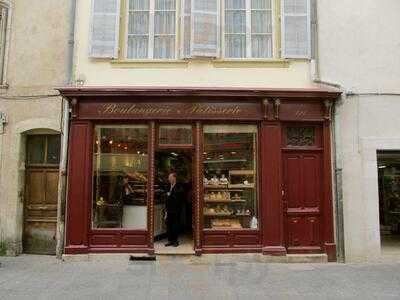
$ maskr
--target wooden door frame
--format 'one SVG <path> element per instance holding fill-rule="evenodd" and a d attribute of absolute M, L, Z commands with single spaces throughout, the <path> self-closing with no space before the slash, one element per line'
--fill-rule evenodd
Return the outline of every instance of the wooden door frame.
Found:
<path fill-rule="evenodd" d="M 199 219 L 200 221 L 200 199 L 199 192 L 200 194 L 199 182 L 200 178 L 199 174 L 199 166 L 198 162 L 200 161 L 199 155 L 201 155 L 200 149 L 201 139 L 201 134 L 202 126 L 201 122 L 188 122 L 176 120 L 169 122 L 154 122 L 154 129 L 159 127 L 161 124 L 188 125 L 192 125 L 192 145 L 185 145 L 181 146 L 172 144 L 168 145 L 169 144 L 158 145 L 158 129 L 152 138 L 155 141 L 151 150 L 153 158 L 152 165 L 152 181 L 153 189 L 152 187 L 153 196 L 151 200 L 153 202 L 151 206 L 154 207 L 154 176 L 156 171 L 154 165 L 155 152 L 160 151 L 171 151 L 173 150 L 190 153 L 191 158 L 192 170 L 192 223 L 193 249 L 196 255 L 201 255 L 201 242 L 200 233 L 201 229 Z M 154 228 L 152 228 L 152 233 L 150 234 L 150 238 L 153 242 L 150 246 L 154 250 Z M 150 217 L 152 219 L 151 223 L 154 224 L 154 210 L 153 208 Z M 200 129 L 200 136 L 198 133 Z"/>

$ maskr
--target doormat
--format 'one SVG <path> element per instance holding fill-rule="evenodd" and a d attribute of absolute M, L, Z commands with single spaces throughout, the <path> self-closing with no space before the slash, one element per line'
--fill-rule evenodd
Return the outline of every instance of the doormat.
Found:
<path fill-rule="evenodd" d="M 135 256 L 131 255 L 129 259 L 131 261 L 156 261 L 156 256 Z"/>

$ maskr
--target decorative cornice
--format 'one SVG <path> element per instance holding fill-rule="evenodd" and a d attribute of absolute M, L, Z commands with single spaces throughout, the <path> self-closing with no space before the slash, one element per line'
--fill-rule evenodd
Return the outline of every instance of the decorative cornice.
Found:
<path fill-rule="evenodd" d="M 71 118 L 74 119 L 78 116 L 78 102 L 77 97 L 76 99 L 75 97 L 71 99 Z"/>
<path fill-rule="evenodd" d="M 280 99 L 275 99 L 274 102 L 275 115 L 274 116 L 277 121 L 279 118 L 279 108 L 281 103 Z"/>
<path fill-rule="evenodd" d="M 327 120 L 331 120 L 331 116 L 332 106 L 333 104 L 331 100 L 327 100 L 327 98 L 324 102 L 325 110 L 324 114 L 324 118 Z"/>
<path fill-rule="evenodd" d="M 268 108 L 269 104 L 269 100 L 268 98 L 264 98 L 262 102 L 263 106 L 264 114 L 264 119 L 267 120 L 268 118 L 268 112 L 269 114 Z"/>
<path fill-rule="evenodd" d="M 317 88 L 307 89 L 294 89 L 272 88 L 235 88 L 231 87 L 221 88 L 189 87 L 109 87 L 105 86 L 99 87 L 74 87 L 70 86 L 56 88 L 63 96 L 68 97 L 105 96 L 141 96 L 145 97 L 164 96 L 187 97 L 187 96 L 198 97 L 232 97 L 277 98 L 283 98 L 288 99 L 292 98 L 313 99 L 337 99 L 342 92 L 338 90 Z"/>

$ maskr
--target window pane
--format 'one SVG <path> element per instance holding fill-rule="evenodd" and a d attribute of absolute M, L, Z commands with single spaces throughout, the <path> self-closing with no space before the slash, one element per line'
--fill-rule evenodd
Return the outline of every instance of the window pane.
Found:
<path fill-rule="evenodd" d="M 252 57 L 257 58 L 267 58 L 272 57 L 272 35 L 252 35 Z"/>
<path fill-rule="evenodd" d="M 154 39 L 154 58 L 159 59 L 170 59 L 175 57 L 175 37 L 173 36 L 156 36 Z"/>
<path fill-rule="evenodd" d="M 252 25 L 251 28 L 252 33 L 272 33 L 272 20 L 271 11 L 252 11 L 251 22 Z"/>
<path fill-rule="evenodd" d="M 156 12 L 155 13 L 155 35 L 164 34 L 174 34 L 175 32 L 175 11 L 169 12 L 171 11 L 158 11 Z"/>
<path fill-rule="evenodd" d="M 94 153 L 93 170 L 94 168 L 93 181 L 94 186 L 93 211 L 93 228 L 114 228 L 147 229 L 147 201 L 148 159 L 148 126 L 96 126 L 95 130 Z"/>
<path fill-rule="evenodd" d="M 225 3 L 225 9 L 245 9 L 245 0 L 226 0 Z"/>
<path fill-rule="evenodd" d="M 159 129 L 159 144 L 172 144 L 176 145 L 181 144 L 192 144 L 192 127 L 189 125 L 161 125 Z"/>
<path fill-rule="evenodd" d="M 271 9 L 271 0 L 251 0 L 251 8 L 254 9 Z"/>
<path fill-rule="evenodd" d="M 60 160 L 60 136 L 58 135 L 49 135 L 47 138 L 48 142 L 47 149 L 47 163 L 50 164 L 58 164 Z"/>
<path fill-rule="evenodd" d="M 204 227 L 212 229 L 223 229 L 258 228 L 257 172 L 257 127 L 252 125 L 221 125 L 204 126 L 204 151 L 203 155 L 204 175 Z"/>
<path fill-rule="evenodd" d="M 226 35 L 225 38 L 225 56 L 229 58 L 241 58 L 246 57 L 246 38 L 245 34 L 238 35 L 236 34 L 234 35 Z"/>
<path fill-rule="evenodd" d="M 285 0 L 284 2 L 283 0 L 284 6 L 284 10 L 285 14 L 306 14 L 307 12 L 307 0 Z"/>
<path fill-rule="evenodd" d="M 246 16 L 245 11 L 226 11 L 225 16 L 225 32 L 228 33 L 246 33 Z"/>
<path fill-rule="evenodd" d="M 45 151 L 46 137 L 41 135 L 32 135 L 27 137 L 27 163 L 30 164 L 44 164 L 45 162 Z"/>
<path fill-rule="evenodd" d="M 131 12 L 129 15 L 129 23 L 128 34 L 148 34 L 149 30 L 149 13 L 150 12 L 147 11 L 143 12 Z"/>
<path fill-rule="evenodd" d="M 147 58 L 148 56 L 148 37 L 146 36 L 130 36 L 128 39 L 128 52 L 127 57 L 130 58 Z"/>
<path fill-rule="evenodd" d="M 158 10 L 175 10 L 176 7 L 175 0 L 155 0 L 155 9 Z"/>
<path fill-rule="evenodd" d="M 129 10 L 148 10 L 149 8 L 149 0 L 130 0 L 129 3 Z"/>

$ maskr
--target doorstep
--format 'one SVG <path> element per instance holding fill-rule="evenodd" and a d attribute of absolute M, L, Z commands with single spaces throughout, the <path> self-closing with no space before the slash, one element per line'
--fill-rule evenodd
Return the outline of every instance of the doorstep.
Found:
<path fill-rule="evenodd" d="M 156 255 L 156 261 L 165 262 L 176 262 L 178 261 L 191 263 L 212 264 L 247 263 L 328 263 L 328 258 L 326 254 L 290 254 L 283 256 L 274 256 L 249 253 L 251 254 L 204 254 L 200 256 L 185 254 L 166 254 Z M 104 261 L 125 262 L 129 262 L 132 256 L 139 259 L 153 257 L 152 255 L 144 254 L 133 254 L 125 253 L 117 254 L 113 253 L 107 254 L 91 253 L 93 254 L 64 254 L 61 259 L 66 262 L 89 261 L 93 261 L 100 262 Z"/>

